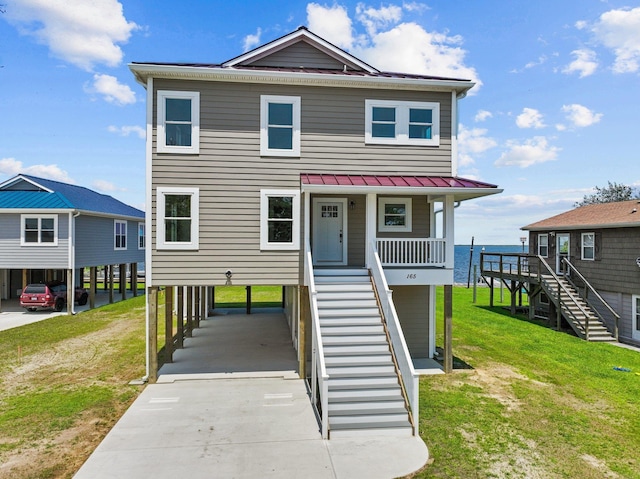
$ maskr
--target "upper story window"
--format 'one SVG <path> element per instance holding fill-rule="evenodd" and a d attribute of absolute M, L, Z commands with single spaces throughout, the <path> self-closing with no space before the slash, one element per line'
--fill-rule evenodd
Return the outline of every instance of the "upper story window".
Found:
<path fill-rule="evenodd" d="M 127 250 L 127 221 L 118 220 L 114 220 L 114 250 Z"/>
<path fill-rule="evenodd" d="M 382 232 L 412 232 L 412 202 L 411 198 L 383 198 L 379 198 L 378 215 L 378 229 Z"/>
<path fill-rule="evenodd" d="M 261 119 L 260 142 L 261 156 L 300 156 L 300 119 L 301 101 L 300 97 L 261 95 L 261 102 L 260 119 Z"/>
<path fill-rule="evenodd" d="M 300 192 L 296 190 L 261 190 L 260 241 L 261 250 L 298 250 L 300 246 Z"/>
<path fill-rule="evenodd" d="M 538 237 L 538 255 L 545 258 L 548 257 L 549 250 L 549 246 L 548 241 L 549 237 L 548 234 L 539 234 Z"/>
<path fill-rule="evenodd" d="M 418 145 L 429 146 L 439 146 L 440 103 L 432 102 L 394 101 L 384 100 L 365 100 L 365 143 L 372 144 Z"/>
<path fill-rule="evenodd" d="M 581 249 L 582 253 L 581 258 L 583 260 L 595 260 L 595 233 L 582 233 L 581 238 Z"/>
<path fill-rule="evenodd" d="M 138 225 L 138 250 L 145 249 L 146 243 L 146 231 L 145 223 L 143 222 L 139 222 Z"/>
<path fill-rule="evenodd" d="M 157 249 L 174 249 L 195 250 L 199 248 L 199 188 L 165 187 L 157 189 Z"/>
<path fill-rule="evenodd" d="M 21 246 L 56 246 L 58 243 L 58 228 L 57 215 L 21 215 Z"/>
<path fill-rule="evenodd" d="M 162 153 L 199 154 L 200 106 L 200 97 L 199 92 L 171 91 L 159 90 L 157 93 L 158 97 L 157 126 L 157 151 Z"/>

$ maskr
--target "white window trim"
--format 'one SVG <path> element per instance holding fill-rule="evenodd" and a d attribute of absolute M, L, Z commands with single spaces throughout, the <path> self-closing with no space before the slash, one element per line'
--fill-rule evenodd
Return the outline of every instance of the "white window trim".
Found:
<path fill-rule="evenodd" d="M 380 197 L 378 204 L 378 231 L 383 232 L 412 232 L 412 199 L 407 197 L 403 198 L 396 198 Z M 385 225 L 385 206 L 391 203 L 401 203 L 405 205 L 405 226 L 391 226 Z"/>
<path fill-rule="evenodd" d="M 157 152 L 162 153 L 189 154 L 199 154 L 200 109 L 200 93 L 189 91 L 178 91 L 158 90 L 157 95 Z M 191 99 L 192 145 L 188 146 L 166 145 L 165 122 L 165 100 L 170 98 L 185 99 Z"/>
<path fill-rule="evenodd" d="M 300 191 L 291 189 L 264 189 L 260 191 L 260 250 L 300 250 Z M 270 243 L 268 240 L 268 198 L 274 196 L 278 197 L 285 196 L 289 196 L 293 198 L 292 223 L 293 221 L 292 232 L 292 242 L 288 243 Z"/>
<path fill-rule="evenodd" d="M 144 250 L 146 247 L 146 226 L 145 222 L 138 222 L 138 250 Z M 144 246 L 140 245 L 141 241 L 139 240 L 144 239 Z M 140 230 L 141 225 L 142 229 L 143 235 L 140 235 L 141 228 Z"/>
<path fill-rule="evenodd" d="M 42 246 L 49 247 L 58 245 L 58 215 L 21 214 L 21 223 L 20 242 L 21 246 L 25 246 L 29 247 L 36 246 Z M 54 242 L 40 242 L 41 232 L 41 219 L 54 219 Z M 38 219 L 38 242 L 25 242 L 25 223 L 26 219 Z"/>
<path fill-rule="evenodd" d="M 157 195 L 156 201 L 157 203 L 156 212 L 157 224 L 156 222 L 157 239 L 156 250 L 195 250 L 199 249 L 199 188 L 167 187 L 159 187 L 156 191 Z M 164 213 L 165 209 L 165 195 L 191 195 L 191 242 L 173 242 L 165 241 Z"/>
<path fill-rule="evenodd" d="M 365 102 L 365 144 L 411 145 L 428 146 L 439 146 L 440 142 L 440 103 L 434 102 L 396 101 L 367 99 Z M 395 138 L 380 138 L 372 136 L 373 107 L 381 107 L 388 108 L 392 107 L 396 109 L 396 134 Z M 432 139 L 409 138 L 409 108 L 431 109 L 433 122 L 432 127 Z"/>
<path fill-rule="evenodd" d="M 293 96 L 285 96 L 261 95 L 260 100 L 260 152 L 261 156 L 275 156 L 300 157 L 300 146 L 301 108 L 301 98 Z M 268 149 L 268 105 L 271 103 L 284 103 L 293 105 L 293 128 L 292 149 Z"/>
<path fill-rule="evenodd" d="M 546 258 L 548 257 L 549 249 L 549 235 L 547 234 L 539 234 L 538 237 L 538 254 L 542 257 Z M 546 250 L 546 254 L 544 255 L 542 254 L 541 249 L 542 245 L 541 244 L 541 240 L 542 238 L 546 238 L 546 246 L 545 244 Z"/>
<path fill-rule="evenodd" d="M 114 220 L 114 250 L 118 251 L 122 251 L 127 250 L 128 244 L 128 225 L 126 220 Z M 116 239 L 118 235 L 117 234 L 117 225 L 119 224 L 123 224 L 124 226 L 124 234 L 125 246 L 123 247 L 119 247 L 118 248 Z"/>
<path fill-rule="evenodd" d="M 638 300 L 640 297 L 640 295 L 632 295 L 632 314 L 631 319 L 632 323 L 631 325 L 632 335 L 632 339 L 637 340 L 635 341 L 640 341 L 640 328 L 637 328 L 637 317 L 640 312 L 638 309 Z"/>
<path fill-rule="evenodd" d="M 595 259 L 595 253 L 596 247 L 595 240 L 596 240 L 594 232 L 587 232 L 581 234 L 581 260 L 588 261 L 594 261 Z M 586 258 L 585 255 L 585 237 L 590 235 L 593 237 L 593 244 L 591 247 L 593 250 L 593 257 L 591 258 Z"/>

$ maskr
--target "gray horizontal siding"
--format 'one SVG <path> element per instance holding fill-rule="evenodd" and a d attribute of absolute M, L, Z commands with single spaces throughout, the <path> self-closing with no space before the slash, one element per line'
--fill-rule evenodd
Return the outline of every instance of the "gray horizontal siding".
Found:
<path fill-rule="evenodd" d="M 21 246 L 20 242 L 21 232 L 21 214 L 0 214 L 0 269 L 67 269 L 69 264 L 68 255 L 69 243 L 68 239 L 69 233 L 69 222 L 67 214 L 58 214 L 58 246 Z"/>
<path fill-rule="evenodd" d="M 103 266 L 101 265 L 144 262 L 144 250 L 138 250 L 138 221 L 127 220 L 127 250 L 114 250 L 114 219 L 110 218 L 84 215 L 80 215 L 76 220 L 75 244 L 76 256 L 76 267 Z"/>
<path fill-rule="evenodd" d="M 451 175 L 451 94 L 442 93 L 289 86 L 255 85 L 227 83 L 155 80 L 154 89 L 200 91 L 201 107 L 200 155 L 153 154 L 152 205 L 154 219 L 157 187 L 196 186 L 200 189 L 200 251 L 156 251 L 153 241 L 147 243 L 153 247 L 153 280 L 155 284 L 172 284 L 179 280 L 183 284 L 224 284 L 224 270 L 234 269 L 233 284 L 298 284 L 299 251 L 261 252 L 259 244 L 260 188 L 299 188 L 299 176 L 301 172 L 376 174 Z M 377 145 L 364 145 L 364 129 L 365 99 L 437 101 L 441 104 L 441 146 L 437 148 Z M 259 123 L 260 98 L 262 94 L 301 96 L 301 158 L 260 157 Z M 350 218 L 354 227 L 350 253 L 355 263 L 364 263 L 364 218 L 359 222 Z M 360 248 L 363 252 L 358 256 L 352 248 Z M 150 232 L 155 239 L 155 221 Z"/>
<path fill-rule="evenodd" d="M 429 286 L 391 286 L 393 293 L 393 298 L 404 335 L 410 353 L 413 358 L 425 358 L 429 357 L 429 325 L 428 320 Z"/>
<path fill-rule="evenodd" d="M 300 42 L 290 46 L 283 50 L 274 53 L 262 59 L 250 63 L 250 65 L 255 66 L 288 67 L 296 68 L 301 67 L 337 69 L 341 69 L 343 64 L 330 57 L 304 42 Z"/>

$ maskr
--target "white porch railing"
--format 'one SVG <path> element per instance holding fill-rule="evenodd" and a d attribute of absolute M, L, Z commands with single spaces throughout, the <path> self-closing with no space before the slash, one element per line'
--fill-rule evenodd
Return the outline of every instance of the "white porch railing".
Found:
<path fill-rule="evenodd" d="M 392 297 L 392 292 L 388 287 L 379 256 L 373 241 L 368 248 L 368 262 L 375 287 L 376 287 L 383 312 L 384 318 L 391 342 L 403 386 L 409 403 L 410 413 L 413 419 L 414 435 L 418 435 L 419 377 L 414 368 L 413 364 L 395 308 Z"/>
<path fill-rule="evenodd" d="M 305 246 L 305 283 L 308 287 L 312 329 L 312 355 L 311 384 L 312 404 L 317 414 L 321 419 L 322 438 L 328 439 L 328 384 L 329 376 L 327 372 L 324 356 L 319 318 L 317 299 L 317 293 L 315 285 L 314 277 L 312 255 L 308 241 Z M 320 410 L 318 410 L 318 404 L 320 404 Z"/>
<path fill-rule="evenodd" d="M 444 267 L 446 259 L 446 239 L 436 238 L 375 238 L 376 247 L 382 266 L 419 266 Z"/>

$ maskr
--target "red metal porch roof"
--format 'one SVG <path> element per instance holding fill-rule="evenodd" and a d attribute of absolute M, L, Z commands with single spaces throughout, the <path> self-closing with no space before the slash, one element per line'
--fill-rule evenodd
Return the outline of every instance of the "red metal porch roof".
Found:
<path fill-rule="evenodd" d="M 378 175 L 322 174 L 315 174 L 301 173 L 301 184 L 310 185 L 343 186 L 397 187 L 454 188 L 497 188 L 497 185 L 482 182 L 474 180 L 457 177 L 431 176 Z"/>

